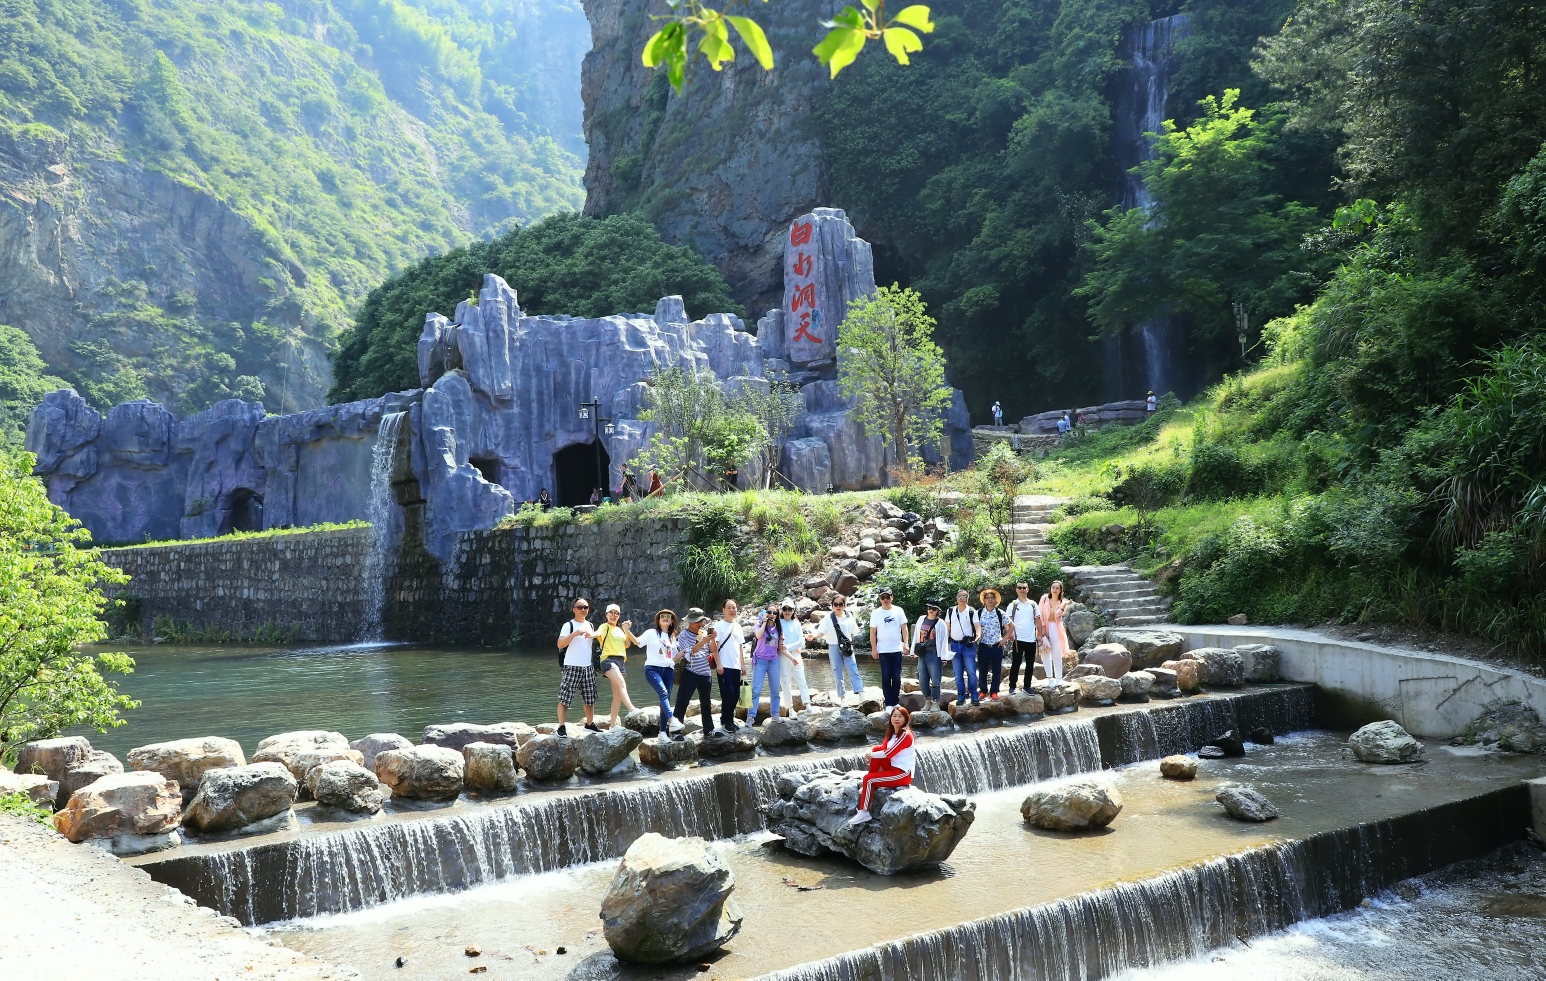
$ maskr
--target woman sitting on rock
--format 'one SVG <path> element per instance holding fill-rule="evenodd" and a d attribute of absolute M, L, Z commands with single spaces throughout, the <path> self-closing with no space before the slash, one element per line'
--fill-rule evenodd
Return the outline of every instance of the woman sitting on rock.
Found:
<path fill-rule="evenodd" d="M 881 744 L 872 748 L 868 772 L 862 779 L 857 814 L 849 821 L 849 825 L 859 825 L 872 820 L 870 809 L 876 787 L 900 788 L 911 785 L 915 760 L 914 735 L 911 726 L 911 714 L 906 708 L 899 705 L 892 710 L 886 735 Z"/>

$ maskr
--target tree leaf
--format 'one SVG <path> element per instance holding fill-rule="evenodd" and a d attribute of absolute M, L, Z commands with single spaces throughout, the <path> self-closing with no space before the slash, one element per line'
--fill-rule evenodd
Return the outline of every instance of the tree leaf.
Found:
<path fill-rule="evenodd" d="M 827 65 L 830 70 L 830 77 L 835 78 L 838 73 L 853 62 L 864 46 L 865 36 L 862 30 L 853 28 L 839 27 L 830 31 L 824 40 L 814 48 L 813 52 L 821 63 Z"/>
<path fill-rule="evenodd" d="M 900 64 L 907 65 L 911 63 L 907 52 L 922 50 L 923 44 L 914 32 L 906 28 L 893 27 L 885 29 L 883 33 L 883 39 L 888 50 Z"/>
<path fill-rule="evenodd" d="M 873 14 L 877 11 L 879 4 L 879 0 L 861 0 L 862 5 Z"/>
<path fill-rule="evenodd" d="M 930 8 L 925 5 L 912 5 L 901 10 L 891 19 L 893 24 L 906 25 L 924 33 L 932 33 L 936 25 L 930 19 Z"/>
<path fill-rule="evenodd" d="M 703 27 L 703 36 L 699 41 L 698 52 L 708 60 L 713 70 L 720 71 L 725 63 L 734 59 L 735 55 L 733 47 L 727 42 L 725 26 L 722 21 L 716 21 Z"/>
<path fill-rule="evenodd" d="M 752 55 L 765 70 L 771 70 L 773 66 L 773 52 L 762 28 L 758 23 L 744 16 L 729 16 L 725 17 L 736 30 Z"/>
<path fill-rule="evenodd" d="M 845 7 L 835 15 L 832 20 L 821 22 L 821 26 L 832 28 L 845 27 L 863 31 L 864 25 L 863 17 L 857 9 L 850 5 Z"/>

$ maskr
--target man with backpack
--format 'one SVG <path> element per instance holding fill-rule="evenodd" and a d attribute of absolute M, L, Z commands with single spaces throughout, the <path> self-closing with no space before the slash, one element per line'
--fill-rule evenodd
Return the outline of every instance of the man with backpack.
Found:
<path fill-rule="evenodd" d="M 979 704 L 976 671 L 976 646 L 982 632 L 976 610 L 969 605 L 969 592 L 963 589 L 958 591 L 956 604 L 945 615 L 950 654 L 948 658 L 953 665 L 958 702 L 961 698 L 969 698 L 973 705 Z"/>
<path fill-rule="evenodd" d="M 573 607 L 574 618 L 562 627 L 557 643 L 561 656 L 562 672 L 557 707 L 558 735 L 567 737 L 566 716 L 574 695 L 578 693 L 582 700 L 586 720 L 584 728 L 596 732 L 603 731 L 594 722 L 594 706 L 596 699 L 595 675 L 592 652 L 595 632 L 588 620 L 589 603 L 585 598 L 578 598 Z"/>
<path fill-rule="evenodd" d="M 1016 599 L 1011 602 L 1005 612 L 1010 620 L 1010 634 L 1006 641 L 1006 645 L 1012 644 L 1009 678 L 1011 695 L 1017 690 L 1022 661 L 1026 670 L 1025 681 L 1028 690 L 1033 680 L 1037 640 L 1045 631 L 1040 622 L 1039 604 L 1030 595 L 1028 581 L 1021 581 L 1016 584 Z"/>

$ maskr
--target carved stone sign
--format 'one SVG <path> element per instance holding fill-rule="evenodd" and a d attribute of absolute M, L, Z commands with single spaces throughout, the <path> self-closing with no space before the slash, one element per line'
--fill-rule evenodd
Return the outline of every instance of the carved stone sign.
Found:
<path fill-rule="evenodd" d="M 786 358 L 799 367 L 836 358 L 836 334 L 851 302 L 875 291 L 870 244 L 859 238 L 841 209 L 819 208 L 794 220 L 785 239 L 783 321 Z"/>

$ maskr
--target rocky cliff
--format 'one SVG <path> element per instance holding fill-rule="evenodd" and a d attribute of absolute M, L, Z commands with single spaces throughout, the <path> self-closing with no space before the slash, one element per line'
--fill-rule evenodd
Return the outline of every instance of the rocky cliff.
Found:
<path fill-rule="evenodd" d="M 828 90 L 827 73 L 809 52 L 821 33 L 818 22 L 837 8 L 824 0 L 786 0 L 751 11 L 765 28 L 775 53 L 775 70 L 767 73 L 744 53 L 717 74 L 700 61 L 691 68 L 684 96 L 672 93 L 663 74 L 644 68 L 639 57 L 645 40 L 657 29 L 650 0 L 584 0 L 594 44 L 581 69 L 589 158 L 585 174 L 586 214 L 639 211 L 673 244 L 691 244 L 720 269 L 738 301 L 754 316 L 781 303 L 783 234 L 795 217 L 829 202 L 814 109 Z"/>

